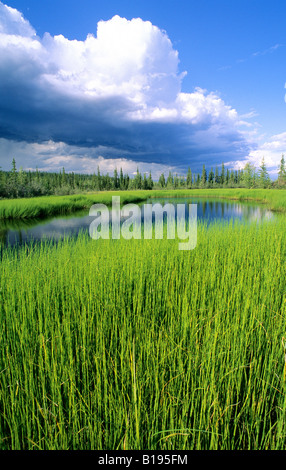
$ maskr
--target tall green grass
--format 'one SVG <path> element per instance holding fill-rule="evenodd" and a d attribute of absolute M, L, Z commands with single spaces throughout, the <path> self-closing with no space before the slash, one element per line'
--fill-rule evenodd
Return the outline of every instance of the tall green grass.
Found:
<path fill-rule="evenodd" d="M 189 449 L 228 450 L 239 449 L 285 449 L 286 371 L 285 353 L 286 343 L 285 237 L 286 221 L 282 218 L 275 223 L 245 225 L 216 223 L 210 226 L 199 225 L 197 247 L 192 251 L 178 251 L 178 240 L 92 240 L 85 234 L 76 239 L 66 239 L 55 245 L 47 242 L 37 246 L 3 250 L 0 271 L 0 449 L 158 449 L 162 450 Z"/>
<path fill-rule="evenodd" d="M 286 190 L 240 189 L 225 189 L 208 189 L 190 190 L 186 189 L 170 190 L 155 190 L 117 191 L 109 191 L 66 196 L 48 196 L 22 199 L 0 200 L 0 220 L 9 219 L 43 218 L 55 215 L 68 214 L 79 210 L 88 209 L 95 203 L 102 203 L 110 206 L 112 202 L 112 195 L 120 196 L 122 204 L 140 202 L 144 201 L 148 198 L 167 197 L 197 197 L 220 198 L 232 199 L 241 201 L 246 200 L 255 201 L 266 204 L 270 209 L 278 211 L 286 212 Z"/>
<path fill-rule="evenodd" d="M 286 190 L 268 189 L 257 189 L 235 188 L 215 188 L 213 189 L 209 189 L 189 190 L 189 195 L 194 196 L 211 198 L 215 198 L 230 199 L 242 201 L 254 201 L 265 204 L 267 205 L 269 209 L 276 211 L 286 212 Z M 181 190 L 176 192 L 179 194 L 185 192 Z"/>
<path fill-rule="evenodd" d="M 54 215 L 60 215 L 69 214 L 84 209 L 88 210 L 94 203 L 102 203 L 108 206 L 112 205 L 112 195 L 120 195 L 122 204 L 139 202 L 145 200 L 145 195 L 134 193 L 127 191 L 122 191 L 120 192 L 105 192 L 66 196 L 45 196 L 41 197 L 6 200 L 0 200 L 0 220 L 9 219 L 17 219 L 40 218 L 48 217 Z"/>
<path fill-rule="evenodd" d="M 286 212 L 286 190 L 268 189 L 257 189 L 235 188 L 214 188 L 212 189 L 192 189 L 162 190 L 155 190 L 147 192 L 149 197 L 187 197 L 215 199 L 224 199 L 242 201 L 251 201 L 265 204 L 270 209 L 274 211 Z"/>

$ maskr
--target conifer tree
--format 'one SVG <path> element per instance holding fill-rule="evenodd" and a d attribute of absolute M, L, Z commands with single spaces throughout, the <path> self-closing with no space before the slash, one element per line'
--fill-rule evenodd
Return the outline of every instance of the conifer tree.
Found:
<path fill-rule="evenodd" d="M 122 168 L 120 168 L 120 172 L 119 183 L 120 190 L 123 190 L 124 188 L 124 177 Z"/>
<path fill-rule="evenodd" d="M 215 172 L 214 181 L 215 185 L 218 185 L 220 181 L 218 169 L 218 168 L 216 165 Z"/>
<path fill-rule="evenodd" d="M 154 184 L 152 178 L 151 172 L 150 170 L 149 175 L 147 181 L 147 187 L 149 190 L 153 189 Z"/>
<path fill-rule="evenodd" d="M 144 173 L 142 186 L 144 190 L 147 190 L 148 188 L 148 183 L 146 175 L 146 173 Z"/>
<path fill-rule="evenodd" d="M 209 173 L 208 182 L 210 187 L 212 187 L 214 182 L 214 174 L 213 169 L 212 167 Z"/>
<path fill-rule="evenodd" d="M 286 185 L 286 172 L 285 161 L 284 154 L 282 154 L 282 155 L 278 172 L 278 184 L 279 186 L 283 186 Z"/>
<path fill-rule="evenodd" d="M 166 187 L 166 183 L 164 174 L 162 173 L 159 178 L 159 182 L 158 180 L 159 185 L 161 188 L 165 188 Z"/>
<path fill-rule="evenodd" d="M 249 162 L 245 165 L 243 173 L 243 178 L 242 180 L 244 184 L 247 188 L 250 188 L 254 186 L 255 180 L 255 167 Z"/>
<path fill-rule="evenodd" d="M 222 163 L 222 167 L 221 171 L 220 182 L 222 185 L 225 183 L 225 168 L 224 163 Z"/>
<path fill-rule="evenodd" d="M 119 181 L 117 169 L 115 168 L 114 172 L 113 181 L 113 187 L 114 189 L 118 189 L 119 187 Z"/>
<path fill-rule="evenodd" d="M 269 187 L 270 183 L 270 179 L 265 163 L 264 157 L 263 156 L 259 171 L 259 179 L 258 177 L 259 182 L 259 186 L 265 189 L 265 188 Z"/>
<path fill-rule="evenodd" d="M 172 175 L 171 171 L 170 171 L 168 176 L 166 185 L 170 188 L 173 187 L 174 180 Z"/>
<path fill-rule="evenodd" d="M 142 189 L 142 176 L 140 172 L 139 173 L 139 169 L 137 166 L 137 170 L 136 175 L 134 179 L 134 185 L 135 189 Z"/>
<path fill-rule="evenodd" d="M 202 175 L 201 179 L 200 186 L 204 188 L 205 186 L 206 188 L 207 178 L 207 174 L 206 169 L 204 164 L 203 166 Z"/>
<path fill-rule="evenodd" d="M 229 183 L 230 177 L 230 173 L 229 169 L 227 169 L 226 176 L 226 185 L 230 184 Z"/>
<path fill-rule="evenodd" d="M 192 173 L 190 167 L 188 168 L 187 177 L 187 188 L 191 189 L 192 185 Z"/>

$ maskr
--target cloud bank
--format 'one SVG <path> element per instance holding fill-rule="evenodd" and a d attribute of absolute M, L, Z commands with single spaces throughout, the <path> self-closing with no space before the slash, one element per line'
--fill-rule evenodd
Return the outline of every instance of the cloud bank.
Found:
<path fill-rule="evenodd" d="M 61 35 L 51 36 L 48 32 L 41 38 L 20 12 L 0 2 L 0 138 L 3 145 L 7 141 L 13 142 L 17 148 L 24 143 L 31 146 L 35 160 L 22 165 L 32 167 L 41 166 L 45 167 L 52 157 L 59 158 L 59 148 L 67 150 L 66 157 L 72 153 L 79 163 L 84 157 L 91 160 L 106 159 L 142 162 L 146 165 L 162 165 L 166 168 L 174 166 L 183 171 L 190 165 L 196 172 L 205 163 L 209 166 L 224 162 L 241 160 L 252 150 L 245 133 L 245 122 L 239 117 L 235 109 L 225 104 L 218 94 L 197 88 L 191 93 L 182 93 L 181 88 L 185 73 L 180 73 L 178 55 L 166 33 L 149 22 L 139 18 L 130 20 L 117 16 L 98 23 L 96 35 L 89 34 L 84 41 L 70 40 Z M 35 145 L 41 146 L 43 153 L 35 152 Z M 51 154 L 44 154 L 48 144 Z"/>
<path fill-rule="evenodd" d="M 257 167 L 261 164 L 263 157 L 265 162 L 266 166 L 269 170 L 269 174 L 275 178 L 277 178 L 277 174 L 280 164 L 281 158 L 284 153 L 285 156 L 286 142 L 286 132 L 285 132 L 272 136 L 268 140 L 263 143 L 255 150 L 251 151 L 244 162 L 237 162 L 235 166 L 242 169 L 246 161 Z"/>

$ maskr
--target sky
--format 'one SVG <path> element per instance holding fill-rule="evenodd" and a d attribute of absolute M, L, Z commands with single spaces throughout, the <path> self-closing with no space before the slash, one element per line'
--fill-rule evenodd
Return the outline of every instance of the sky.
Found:
<path fill-rule="evenodd" d="M 243 168 L 248 161 L 259 168 L 263 157 L 271 177 L 276 178 L 280 159 L 286 148 L 286 105 L 285 101 L 286 55 L 286 0 L 109 0 L 105 3 L 94 0 L 0 0 L 0 166 L 5 170 L 10 169 L 12 159 L 25 170 L 58 171 L 64 167 L 66 171 L 93 173 L 99 167 L 102 173 L 112 173 L 115 167 L 132 175 L 138 167 L 141 172 L 151 172 L 155 180 L 163 172 L 185 174 L 189 166 L 194 172 L 201 172 L 204 163 L 207 170 L 223 163 L 230 169 Z"/>

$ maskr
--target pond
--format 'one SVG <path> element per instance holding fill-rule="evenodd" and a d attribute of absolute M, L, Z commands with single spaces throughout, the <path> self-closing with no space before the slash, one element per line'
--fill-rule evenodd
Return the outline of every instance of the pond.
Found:
<path fill-rule="evenodd" d="M 94 218 L 86 211 L 82 212 L 77 212 L 68 216 L 57 216 L 47 219 L 36 219 L 24 220 L 0 221 L 0 244 L 3 246 L 12 246 L 26 243 L 34 241 L 49 240 L 57 241 L 65 236 L 77 236 L 80 231 L 84 231 L 89 232 L 89 227 Z M 221 220 L 228 222 L 237 220 L 243 223 L 256 222 L 260 223 L 269 220 L 277 218 L 279 216 L 265 207 L 265 206 L 247 202 L 240 202 L 217 199 L 193 198 L 156 198 L 145 201 L 153 204 L 158 203 L 163 206 L 166 204 L 174 204 L 175 208 L 179 204 L 185 204 L 187 210 L 189 204 L 197 204 L 197 213 L 198 221 L 203 221 L 209 224 L 215 221 Z M 140 203 L 141 207 L 145 203 Z"/>

